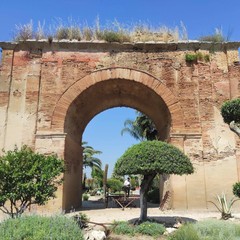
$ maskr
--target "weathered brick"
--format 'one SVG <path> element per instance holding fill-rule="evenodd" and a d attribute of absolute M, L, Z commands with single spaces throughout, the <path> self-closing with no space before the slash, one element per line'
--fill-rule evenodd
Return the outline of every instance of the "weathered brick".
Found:
<path fill-rule="evenodd" d="M 224 101 L 240 96 L 240 69 L 237 48 L 220 50 L 211 55 L 210 62 L 201 61 L 191 64 L 185 62 L 186 49 L 191 48 L 191 44 L 183 43 L 179 49 L 173 50 L 166 44 L 164 48 L 145 45 L 151 50 L 136 50 L 135 45 L 131 48 L 124 49 L 124 45 L 112 52 L 111 44 L 102 48 L 100 44 L 94 43 L 85 45 L 79 48 L 73 47 L 74 43 L 65 43 L 64 48 L 60 47 L 62 43 L 53 43 L 54 47 L 47 44 L 37 55 L 33 52 L 41 47 L 36 43 L 18 44 L 18 51 L 4 49 L 0 71 L 0 147 L 13 148 L 15 144 L 20 145 L 27 144 L 44 153 L 56 152 L 65 158 L 66 164 L 69 170 L 63 190 L 60 189 L 58 202 L 63 201 L 63 208 L 76 204 L 76 198 L 69 193 L 74 192 L 80 197 L 80 192 L 75 190 L 74 186 L 78 188 L 77 182 L 82 171 L 81 150 L 80 143 L 84 129 L 90 120 L 98 113 L 111 107 L 122 106 L 129 106 L 143 111 L 156 121 L 156 125 L 160 130 L 161 139 L 167 139 L 189 155 L 196 169 L 196 174 L 189 177 L 172 177 L 170 181 L 173 194 L 172 207 L 206 207 L 210 194 L 220 193 L 223 188 L 231 188 L 232 184 L 240 179 L 240 146 L 239 141 L 224 124 L 220 114 L 220 107 Z M 41 131 L 49 132 L 41 137 L 35 134 Z M 199 49 L 204 54 L 210 54 L 207 49 Z M 60 138 L 56 132 L 67 133 Z M 26 49 L 28 45 L 32 45 L 32 49 Z M 194 53 L 193 48 L 188 51 Z M 228 172 L 224 170 L 229 166 Z"/>

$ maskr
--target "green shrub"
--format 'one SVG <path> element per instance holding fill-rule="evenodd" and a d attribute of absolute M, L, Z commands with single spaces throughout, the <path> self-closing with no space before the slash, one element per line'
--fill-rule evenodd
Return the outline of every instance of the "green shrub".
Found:
<path fill-rule="evenodd" d="M 154 236 L 164 235 L 163 234 L 166 230 L 164 226 L 160 224 L 152 222 L 150 222 L 146 221 L 148 222 L 144 222 L 141 224 L 136 226 L 135 228 L 135 232 L 145 235 Z"/>
<path fill-rule="evenodd" d="M 126 42 L 130 42 L 130 36 L 126 33 L 122 31 L 105 30 L 99 35 L 101 39 L 106 41 L 109 42 L 117 42 L 121 43 Z"/>
<path fill-rule="evenodd" d="M 127 235 L 134 236 L 137 234 L 153 236 L 155 237 L 163 234 L 165 231 L 166 230 L 164 226 L 160 224 L 153 222 L 149 222 L 149 221 L 141 223 L 140 225 L 133 225 L 128 222 L 124 221 L 119 221 L 121 222 L 115 222 L 115 226 L 113 228 L 114 233 L 118 234 L 119 235 Z"/>
<path fill-rule="evenodd" d="M 188 53 L 185 55 L 185 60 L 188 62 L 196 62 L 197 60 L 198 59 L 196 54 L 192 54 Z"/>
<path fill-rule="evenodd" d="M 89 195 L 84 193 L 82 196 L 83 200 L 84 201 L 88 201 L 89 199 Z"/>
<path fill-rule="evenodd" d="M 197 59 L 198 60 L 203 61 L 204 59 L 204 54 L 203 56 L 202 52 L 198 52 L 196 53 Z"/>
<path fill-rule="evenodd" d="M 226 239 L 233 240 L 238 240 L 240 236 L 240 226 L 237 224 L 230 222 L 223 221 L 219 220 L 206 220 L 204 221 L 198 222 L 195 224 L 188 224 L 184 225 L 175 232 L 170 236 L 169 236 L 168 240 L 228 240 Z"/>
<path fill-rule="evenodd" d="M 224 36 L 223 32 L 221 28 L 216 28 L 214 33 L 212 34 L 207 35 L 203 36 L 202 36 L 198 39 L 201 41 L 214 42 L 212 43 L 220 42 L 224 42 L 228 40 L 228 38 Z"/>
<path fill-rule="evenodd" d="M 205 62 L 209 62 L 210 60 L 210 55 L 209 54 L 205 54 L 203 57 Z"/>
<path fill-rule="evenodd" d="M 234 184 L 233 187 L 233 193 L 235 196 L 240 198 L 240 182 L 238 182 Z"/>
<path fill-rule="evenodd" d="M 217 43 L 218 42 L 225 42 L 227 39 L 221 34 L 223 33 L 215 33 L 215 34 L 203 36 L 200 37 L 199 40 L 202 41 Z"/>
<path fill-rule="evenodd" d="M 167 240 L 202 240 L 204 239 L 200 239 L 197 232 L 194 227 L 193 224 L 186 224 L 180 228 L 167 238 L 169 239 Z"/>
<path fill-rule="evenodd" d="M 186 53 L 185 58 L 186 62 L 193 63 L 193 62 L 197 62 L 198 60 L 201 61 L 209 62 L 210 60 L 210 55 L 208 54 L 202 54 L 204 53 L 197 51 L 199 52 L 193 53 Z"/>
<path fill-rule="evenodd" d="M 69 39 L 69 32 L 70 32 L 68 27 L 61 27 L 63 26 L 59 27 L 56 31 L 56 34 L 55 35 L 56 39 L 60 40 L 63 39 Z"/>
<path fill-rule="evenodd" d="M 208 220 L 200 222 L 199 222 L 194 226 L 199 235 L 201 239 L 221 240 L 232 239 L 230 240 L 235 240 L 239 239 L 240 235 L 240 226 L 234 223 L 230 222 L 223 221 L 219 220 Z"/>
<path fill-rule="evenodd" d="M 69 219 L 63 216 L 45 217 L 34 215 L 36 216 L 31 216 L 23 217 L 15 219 L 10 219 L 3 221 L 0 225 L 0 240 L 23 240 L 21 239 L 30 240 L 40 240 L 44 239 L 61 240 L 67 240 L 71 239 L 78 240 L 82 240 L 83 236 L 81 230 L 77 225 L 77 224 L 73 219 Z"/>
<path fill-rule="evenodd" d="M 113 232 L 119 235 L 129 235 L 134 236 L 135 231 L 134 230 L 134 226 L 125 221 L 118 221 L 120 222 L 115 222 L 115 226 L 113 228 Z"/>
<path fill-rule="evenodd" d="M 122 190 L 122 189 L 123 184 L 119 179 L 111 178 L 107 180 L 107 186 L 111 191 L 112 192 L 118 192 Z"/>
<path fill-rule="evenodd" d="M 225 39 L 222 35 L 218 34 L 212 34 L 214 35 L 209 35 L 203 36 L 198 39 L 201 41 L 212 42 L 216 43 L 217 42 L 224 42 L 225 40 Z"/>
<path fill-rule="evenodd" d="M 58 158 L 54 155 L 50 155 L 46 156 L 40 153 L 36 153 L 31 149 L 25 145 L 18 149 L 16 148 L 12 151 L 5 152 L 0 158 L 0 209 L 3 213 L 7 214 L 13 218 L 18 217 L 30 206 L 33 204 L 42 205 L 46 204 L 48 200 L 55 197 L 55 193 L 58 185 L 62 183 L 62 178 L 58 177 L 64 172 L 64 161 Z"/>

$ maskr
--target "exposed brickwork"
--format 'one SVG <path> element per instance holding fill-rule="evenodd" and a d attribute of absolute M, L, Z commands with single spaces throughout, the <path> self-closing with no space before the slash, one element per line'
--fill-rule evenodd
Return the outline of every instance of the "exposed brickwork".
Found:
<path fill-rule="evenodd" d="M 81 188 L 80 183 L 82 166 L 80 157 L 82 150 L 80 144 L 84 128 L 95 115 L 108 108 L 120 106 L 129 106 L 144 112 L 153 119 L 160 133 L 160 139 L 168 141 L 180 148 L 191 158 L 196 170 L 195 174 L 181 177 L 172 176 L 166 185 L 171 192 L 171 206 L 177 208 L 202 208 L 209 207 L 207 203 L 213 195 L 225 190 L 230 193 L 231 185 L 240 178 L 240 158 L 239 141 L 222 120 L 220 108 L 224 101 L 240 96 L 240 65 L 238 65 L 238 43 L 219 44 L 215 45 L 200 43 L 157 44 L 73 43 L 61 43 L 27 42 L 19 44 L 0 43 L 3 49 L 3 56 L 0 74 L 0 147 L 10 149 L 17 145 L 27 144 L 44 153 L 56 152 L 66 160 L 68 170 L 63 187 L 59 189 L 56 207 L 68 208 L 79 203 L 80 192 L 75 190 Z M 210 54 L 210 62 L 199 61 L 195 63 L 186 63 L 185 58 L 185 53 L 195 53 L 196 49 L 205 54 Z"/>

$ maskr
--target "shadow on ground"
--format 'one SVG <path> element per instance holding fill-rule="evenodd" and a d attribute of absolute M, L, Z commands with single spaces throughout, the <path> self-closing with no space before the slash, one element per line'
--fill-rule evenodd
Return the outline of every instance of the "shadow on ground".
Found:
<path fill-rule="evenodd" d="M 99 198 L 98 196 L 98 198 L 87 200 L 89 201 L 83 201 L 82 204 L 82 208 L 81 206 L 80 210 L 90 210 L 110 208 L 122 208 L 117 203 L 111 200 L 106 204 L 103 198 Z M 139 199 L 138 199 L 128 206 L 128 208 L 139 208 L 140 206 L 140 204 Z M 148 203 L 148 207 L 155 208 L 159 208 L 159 204 Z"/>
<path fill-rule="evenodd" d="M 192 218 L 177 216 L 158 216 L 160 217 L 152 216 L 148 216 L 149 221 L 154 222 L 155 222 L 159 223 L 163 225 L 167 228 L 172 227 L 179 227 L 179 225 L 186 223 L 193 223 L 197 222 L 197 220 Z M 137 222 L 138 220 L 138 218 L 135 218 L 128 221 L 133 224 Z"/>

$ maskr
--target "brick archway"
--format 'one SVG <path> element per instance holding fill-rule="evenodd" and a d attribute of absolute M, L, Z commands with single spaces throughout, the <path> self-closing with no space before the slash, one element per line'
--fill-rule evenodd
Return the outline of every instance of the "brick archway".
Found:
<path fill-rule="evenodd" d="M 147 73 L 127 68 L 111 68 L 109 69 L 100 70 L 92 73 L 77 81 L 65 91 L 58 101 L 55 108 L 53 113 L 52 118 L 51 126 L 52 130 L 63 131 L 64 127 L 65 118 L 67 114 L 68 109 L 71 104 L 79 95 L 92 86 L 98 83 L 107 81 L 113 79 L 119 79 L 126 80 L 134 82 L 139 83 L 154 91 L 160 98 L 162 98 L 168 109 L 170 113 L 171 117 L 171 128 L 173 132 L 181 132 L 184 128 L 184 121 L 183 112 L 177 98 L 162 82 L 151 75 Z"/>
<path fill-rule="evenodd" d="M 63 209 L 69 209 L 73 207 L 77 207 L 81 198 L 81 184 L 79 180 L 82 176 L 82 150 L 81 146 L 82 134 L 86 126 L 94 116 L 106 109 L 114 107 L 125 106 L 134 108 L 148 115 L 154 121 L 159 133 L 160 140 L 168 140 L 170 133 L 180 133 L 184 128 L 184 123 L 183 112 L 177 99 L 171 91 L 159 80 L 147 73 L 126 68 L 111 68 L 94 72 L 77 81 L 65 91 L 59 99 L 57 103 L 52 116 L 51 127 L 53 132 L 62 132 L 66 134 L 64 150 L 64 158 L 68 167 L 68 171 L 64 177 L 65 179 L 63 187 Z"/>
<path fill-rule="evenodd" d="M 194 165 L 196 170 L 192 176 L 171 176 L 168 182 L 173 192 L 171 206 L 177 209 L 187 209 L 208 208 L 208 202 L 212 200 L 212 195 L 217 194 L 224 189 L 231 190 L 231 186 L 240 179 L 240 156 L 239 143 L 235 136 L 223 122 L 220 112 L 221 105 L 226 101 L 240 96 L 239 80 L 240 76 L 239 53 L 239 42 L 215 43 L 214 48 L 218 54 L 211 54 L 212 43 L 193 42 L 189 43 L 129 43 L 125 44 L 97 42 L 63 42 L 25 41 L 17 43 L 0 43 L 3 53 L 2 63 L 0 73 L 0 147 L 9 150 L 16 146 L 20 147 L 24 144 L 28 145 L 38 152 L 45 154 L 56 153 L 66 161 L 67 170 L 63 186 L 59 187 L 56 199 L 48 206 L 51 210 L 72 208 L 79 205 L 81 196 L 80 190 L 81 186 L 82 156 L 81 142 L 82 134 L 86 126 L 95 115 L 109 108 L 125 106 L 131 107 L 145 113 L 153 120 L 157 127 L 162 139 L 167 139 L 189 156 Z M 211 56 L 209 62 L 199 61 L 193 64 L 188 64 L 185 60 L 186 54 L 196 53 L 196 48 L 200 54 Z"/>

